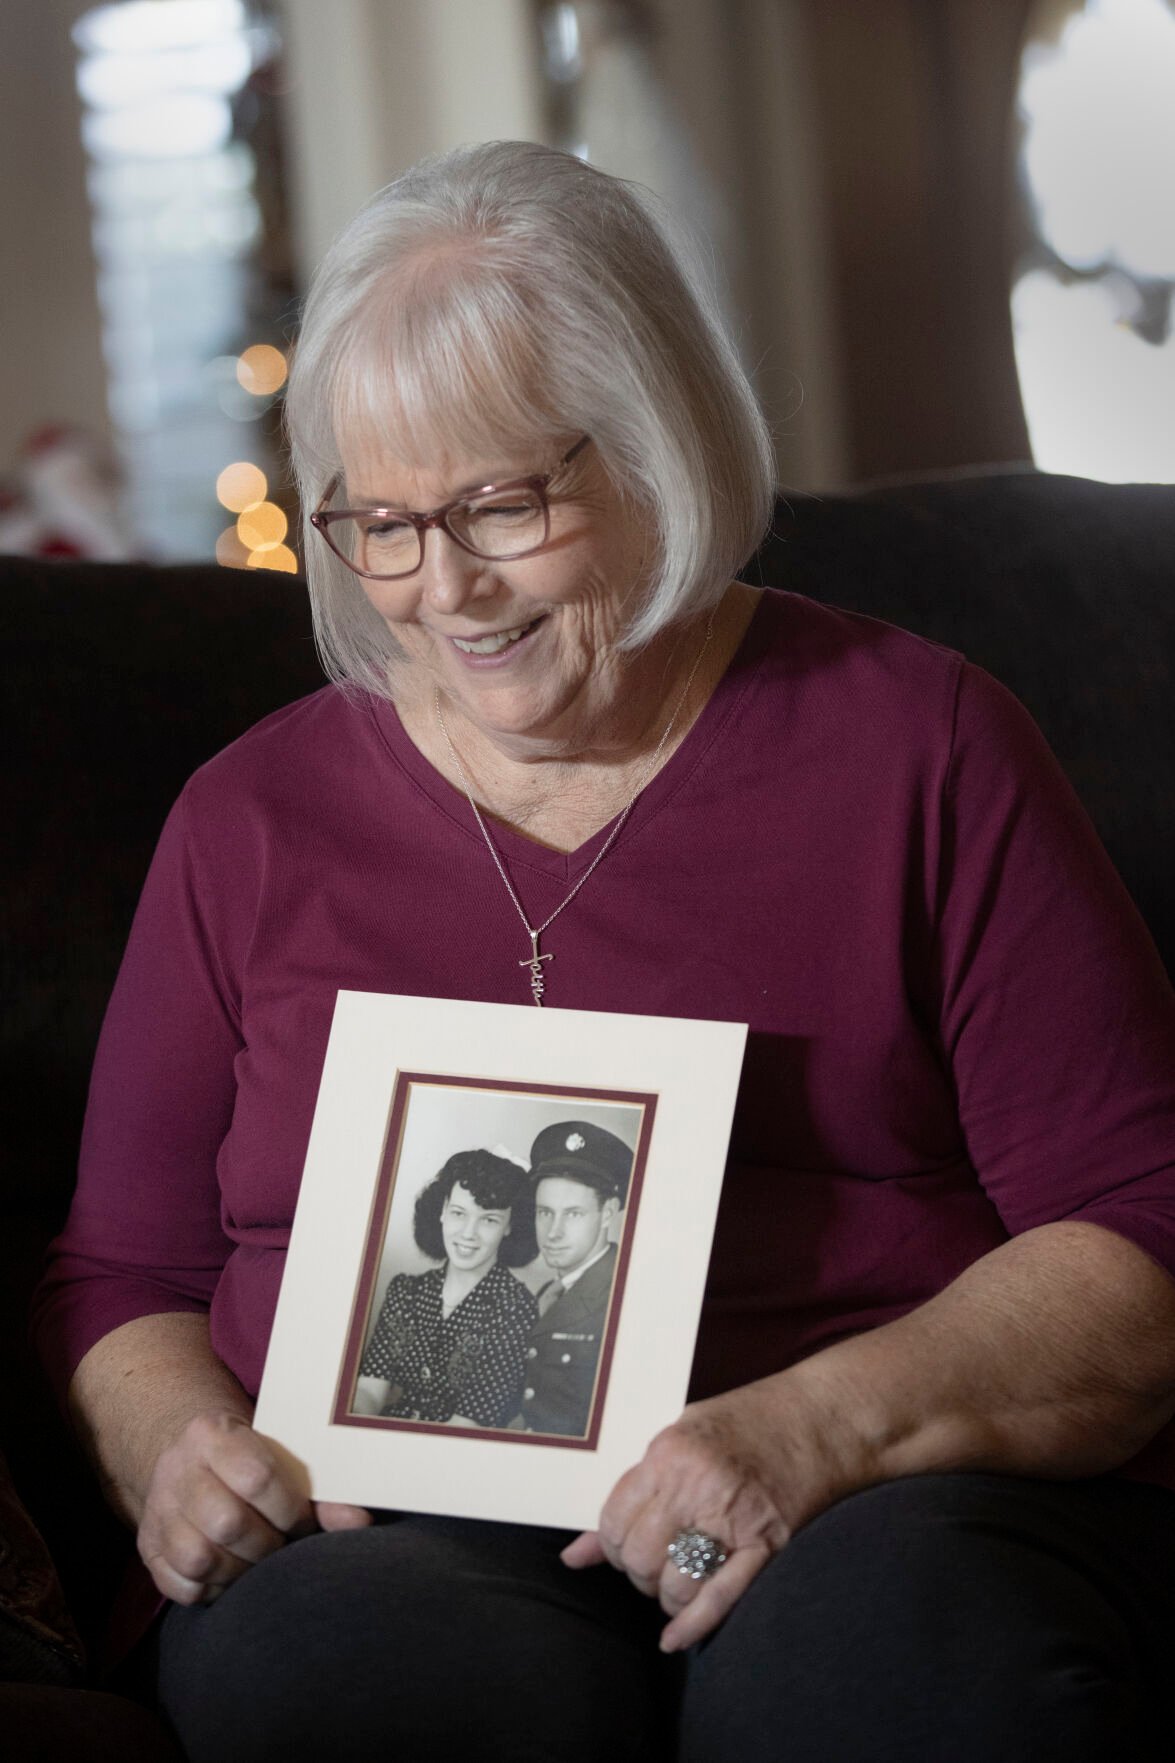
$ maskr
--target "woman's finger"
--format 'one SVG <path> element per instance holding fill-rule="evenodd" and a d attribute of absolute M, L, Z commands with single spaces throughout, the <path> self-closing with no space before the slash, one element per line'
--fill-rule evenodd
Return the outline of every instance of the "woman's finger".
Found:
<path fill-rule="evenodd" d="M 653 1505 L 659 1504 L 656 1484 L 651 1474 L 646 1457 L 623 1474 L 613 1488 L 602 1508 L 596 1534 L 605 1558 L 620 1571 L 627 1571 L 625 1551 L 629 1531 Z"/>
<path fill-rule="evenodd" d="M 333 1502 L 314 1502 L 314 1514 L 320 1528 L 324 1531 L 339 1531 L 367 1527 L 373 1523 L 373 1513 L 365 1507 Z"/>
<path fill-rule="evenodd" d="M 251 1563 L 214 1544 L 181 1515 L 175 1514 L 165 1527 L 144 1525 L 138 1540 L 139 1554 L 159 1590 L 172 1601 L 188 1605 L 208 1600 L 210 1592 L 222 1590 L 247 1570 Z"/>
<path fill-rule="evenodd" d="M 158 1591 L 166 1598 L 180 1605 L 189 1606 L 205 1601 L 206 1589 L 204 1582 L 192 1580 L 178 1573 L 161 1554 L 147 1554 L 140 1551 L 142 1559 Z"/>
<path fill-rule="evenodd" d="M 694 1596 L 699 1583 L 679 1574 L 668 1556 L 669 1541 L 682 1526 L 680 1518 L 674 1516 L 673 1509 L 653 1501 L 635 1517 L 625 1536 L 620 1553 L 623 1570 L 643 1594 L 663 1600 L 662 1591 L 669 1583 L 668 1575 L 673 1576 L 674 1610 Z"/>
<path fill-rule="evenodd" d="M 253 1565 L 285 1544 L 286 1534 L 273 1525 L 209 1469 L 190 1485 L 181 1510 L 183 1517 L 216 1549 L 230 1555 L 245 1565 Z"/>
<path fill-rule="evenodd" d="M 561 1551 L 561 1560 L 569 1567 L 577 1569 L 606 1564 L 608 1557 L 603 1547 L 598 1533 L 594 1531 L 586 1531 L 577 1537 Z"/>
<path fill-rule="evenodd" d="M 291 1528 L 312 1516 L 310 1502 L 276 1450 L 238 1415 L 220 1410 L 196 1416 L 158 1458 L 139 1529 L 138 1550 L 160 1590 L 175 1601 L 189 1604 L 214 1595 L 248 1568 L 283 1545 Z"/>
<path fill-rule="evenodd" d="M 771 1557 L 772 1552 L 765 1542 L 738 1548 L 712 1576 L 695 1583 L 697 1591 L 684 1608 L 677 1611 L 662 1632 L 659 1644 L 663 1653 L 676 1652 L 695 1645 L 719 1626 Z M 676 1594 L 675 1589 L 670 1587 L 670 1604 Z M 669 1570 L 679 1576 L 669 1563 Z"/>
<path fill-rule="evenodd" d="M 251 1426 L 233 1416 L 212 1416 L 193 1423 L 192 1444 L 204 1462 L 232 1492 L 262 1516 L 277 1531 L 285 1535 L 310 1514 L 311 1504 L 304 1490 L 296 1485 L 284 1462 L 266 1438 L 255 1432 Z"/>

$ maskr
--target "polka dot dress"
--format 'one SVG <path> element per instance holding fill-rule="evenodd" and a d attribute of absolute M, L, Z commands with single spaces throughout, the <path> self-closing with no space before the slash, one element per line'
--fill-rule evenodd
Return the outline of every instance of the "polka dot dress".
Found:
<path fill-rule="evenodd" d="M 457 1413 L 485 1426 L 502 1426 L 519 1411 L 527 1342 L 537 1314 L 535 1297 L 512 1273 L 495 1264 L 445 1319 L 442 1315 L 442 1294 L 445 1266 L 417 1275 L 398 1274 L 390 1282 L 375 1329 L 362 1359 L 361 1374 L 389 1379 L 391 1387 L 381 1413 L 390 1416 L 443 1423 Z"/>

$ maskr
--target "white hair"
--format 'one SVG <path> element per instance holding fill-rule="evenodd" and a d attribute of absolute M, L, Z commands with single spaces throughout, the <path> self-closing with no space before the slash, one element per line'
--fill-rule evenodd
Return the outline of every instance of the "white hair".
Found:
<path fill-rule="evenodd" d="M 559 151 L 528 141 L 467 146 L 420 163 L 378 193 L 333 243 L 306 299 L 284 410 L 303 512 L 305 554 L 319 648 L 330 677 L 386 694 L 397 645 L 351 573 L 307 523 L 342 467 L 338 436 L 361 430 L 404 462 L 564 446 L 587 433 L 616 490 L 649 520 L 652 562 L 645 592 L 624 634 L 624 647 L 638 647 L 666 626 L 712 606 L 764 535 L 774 502 L 774 461 L 768 429 L 695 252 L 648 192 Z"/>

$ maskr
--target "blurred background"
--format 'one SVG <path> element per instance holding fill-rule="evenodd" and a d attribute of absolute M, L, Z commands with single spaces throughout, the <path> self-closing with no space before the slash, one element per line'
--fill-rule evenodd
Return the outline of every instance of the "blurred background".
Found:
<path fill-rule="evenodd" d="M 1175 481 L 1175 0 L 151 0 L 5 0 L 5 53 L 0 62 L 0 313 L 0 550 L 46 555 L 219 560 L 228 567 L 295 570 L 293 509 L 281 457 L 280 400 L 301 291 L 330 237 L 368 195 L 421 155 L 467 140 L 521 136 L 555 143 L 656 189 L 706 239 L 733 328 L 773 423 L 782 485 L 817 490 L 1013 461 L 1109 481 Z"/>

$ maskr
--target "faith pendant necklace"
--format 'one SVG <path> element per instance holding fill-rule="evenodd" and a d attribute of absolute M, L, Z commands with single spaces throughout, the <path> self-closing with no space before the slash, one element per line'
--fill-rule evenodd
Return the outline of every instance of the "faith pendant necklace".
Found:
<path fill-rule="evenodd" d="M 655 750 L 627 801 L 619 813 L 605 842 L 589 866 L 570 891 L 540 925 L 532 926 L 474 797 L 467 774 L 450 736 L 442 711 L 439 689 L 434 686 L 434 710 L 445 743 L 480 832 L 530 941 L 530 953 L 518 961 L 519 966 L 529 971 L 529 985 L 534 1004 L 541 1008 L 545 988 L 543 966 L 554 959 L 551 952 L 540 952 L 540 939 L 554 921 L 574 899 L 610 850 L 626 821 L 637 799 L 656 771 L 662 753 L 684 705 L 699 667 L 711 641 L 717 608 L 710 613 L 703 642 Z"/>

